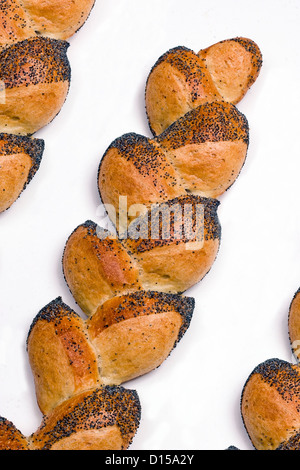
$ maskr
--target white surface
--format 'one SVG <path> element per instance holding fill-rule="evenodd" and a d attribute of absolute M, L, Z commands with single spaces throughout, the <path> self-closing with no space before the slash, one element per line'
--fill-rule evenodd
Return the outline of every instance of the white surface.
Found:
<path fill-rule="evenodd" d="M 249 37 L 258 43 L 263 53 L 264 63 L 258 80 L 238 107 L 247 116 L 250 126 L 250 145 L 247 160 L 242 173 L 232 188 L 222 197 L 219 212 L 223 235 L 219 256 L 208 276 L 186 294 L 196 298 L 196 306 L 191 326 L 182 341 L 159 369 L 126 385 L 138 391 L 143 409 L 141 425 L 131 449 L 223 450 L 232 444 L 244 450 L 252 449 L 240 417 L 240 397 L 245 380 L 256 365 L 265 360 L 274 357 L 292 361 L 287 332 L 287 315 L 290 302 L 300 283 L 300 256 L 299 179 L 300 159 L 298 143 L 300 88 L 299 26 L 300 22 L 299 0 L 204 1 L 198 0 L 96 0 L 96 4 L 88 21 L 78 34 L 71 39 L 68 54 L 72 69 L 72 82 L 67 101 L 55 121 L 34 136 L 45 139 L 46 148 L 39 172 L 14 206 L 0 217 L 0 415 L 10 419 L 27 435 L 36 430 L 41 421 L 26 352 L 26 338 L 31 322 L 41 308 L 58 296 L 80 313 L 63 279 L 61 267 L 61 257 L 66 239 L 76 226 L 88 219 L 98 222 L 97 208 L 100 203 L 96 185 L 97 170 L 101 157 L 112 140 L 126 132 L 132 131 L 150 136 L 144 110 L 144 89 L 147 76 L 158 57 L 170 48 L 181 45 L 197 51 L 223 39 L 239 36 Z"/>

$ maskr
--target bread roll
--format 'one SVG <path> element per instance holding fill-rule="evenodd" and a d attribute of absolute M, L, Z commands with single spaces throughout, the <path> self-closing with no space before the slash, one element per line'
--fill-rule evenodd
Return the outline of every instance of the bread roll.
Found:
<path fill-rule="evenodd" d="M 242 395 L 241 404 L 241 410 L 244 424 L 250 438 L 254 446 L 258 450 L 299 450 L 300 444 L 300 435 L 299 431 L 300 427 L 300 367 L 279 359 L 271 359 L 262 363 L 253 370 L 245 384 Z"/>
<path fill-rule="evenodd" d="M 83 311 L 88 316 L 94 313 L 99 305 L 105 301 L 117 295 L 128 292 L 138 290 L 141 286 L 139 279 L 138 267 L 136 266 L 126 250 L 122 245 L 119 240 L 114 237 L 107 231 L 100 229 L 93 221 L 87 221 L 75 229 L 67 240 L 63 255 L 63 271 L 66 282 L 76 301 L 79 306 Z"/>
<path fill-rule="evenodd" d="M 141 415 L 141 407 L 137 393 L 133 390 L 128 390 L 121 387 L 101 387 L 97 389 L 89 390 L 73 396 L 54 409 L 52 413 L 45 416 L 38 430 L 27 438 L 10 422 L 2 418 L 0 420 L 0 450 L 41 450 L 45 451 L 70 450 L 127 450 L 139 426 Z"/>
<path fill-rule="evenodd" d="M 147 206 L 186 194 L 186 192 L 212 198 L 217 198 L 230 188 L 237 178 L 245 162 L 249 143 L 249 127 L 247 119 L 234 105 L 224 102 L 212 102 L 198 107 L 180 118 L 154 140 L 134 133 L 126 134 L 114 140 L 108 148 L 100 162 L 98 173 L 98 186 L 101 199 L 104 204 L 113 206 L 119 215 L 120 196 L 126 196 L 128 207 L 142 205 Z"/>
<path fill-rule="evenodd" d="M 14 44 L 0 52 L 0 80 L 4 87 L 5 94 L 4 98 L 0 103 L 0 128 L 2 132 L 20 135 L 31 135 L 52 121 L 62 108 L 69 90 L 71 73 L 68 59 L 66 54 L 69 44 L 63 41 L 40 37 L 34 37 Z"/>
<path fill-rule="evenodd" d="M 67 40 L 76 32 L 80 29 L 87 19 L 94 4 L 94 0 L 5 0 L 1 0 L 0 7 L 0 48 L 4 48 L 12 44 L 38 35 L 48 37 L 55 39 Z"/>

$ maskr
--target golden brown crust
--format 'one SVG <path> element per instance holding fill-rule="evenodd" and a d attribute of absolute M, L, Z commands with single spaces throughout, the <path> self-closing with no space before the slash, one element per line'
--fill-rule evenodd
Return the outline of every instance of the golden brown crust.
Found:
<path fill-rule="evenodd" d="M 116 209 L 118 233 L 122 232 L 119 207 L 119 196 L 126 196 L 126 203 L 128 208 L 131 211 L 126 218 L 126 222 L 133 220 L 138 212 L 141 205 L 148 207 L 152 204 L 177 197 L 185 192 L 179 176 L 171 162 L 168 155 L 159 147 L 155 141 L 134 133 L 130 133 L 122 136 L 114 140 L 105 153 L 100 163 L 98 173 L 98 188 L 102 202 L 106 205 L 111 205 Z"/>
<path fill-rule="evenodd" d="M 87 316 L 94 313 L 96 309 L 100 304 L 114 296 L 131 290 L 135 290 L 140 287 L 138 279 L 138 272 L 129 255 L 118 239 L 111 237 L 109 232 L 101 230 L 97 232 L 97 225 L 91 221 L 87 221 L 75 229 L 69 238 L 66 244 L 63 256 L 63 270 L 66 281 L 77 303 Z"/>
<path fill-rule="evenodd" d="M 43 1 L 39 0 L 1 0 L 0 9 L 0 47 L 6 47 L 10 44 L 39 35 L 52 38 L 65 40 L 69 38 L 80 29 L 87 19 L 94 5 L 94 0 L 47 0 Z"/>
<path fill-rule="evenodd" d="M 4 132 L 23 135 L 31 135 L 44 126 L 51 122 L 61 109 L 68 93 L 70 82 L 70 67 L 66 53 L 69 45 L 65 42 L 47 38 L 35 37 L 12 45 L 0 53 L 0 79 L 4 86 L 4 98 L 0 104 L 0 127 Z"/>
<path fill-rule="evenodd" d="M 1 0 L 0 5 L 0 49 L 8 47 L 12 43 L 24 40 L 36 35 L 34 30 L 34 26 L 28 14 L 24 9 L 22 5 L 19 1 L 13 0 Z"/>
<path fill-rule="evenodd" d="M 43 414 L 48 414 L 64 401 L 83 391 L 95 388 L 102 384 L 111 385 L 118 385 L 149 372 L 162 364 L 189 328 L 194 308 L 194 299 L 177 295 L 169 295 L 156 292 L 139 291 L 115 297 L 101 305 L 93 316 L 85 321 L 58 298 L 52 301 L 40 311 L 33 321 L 28 335 L 27 344 L 30 365 L 34 379 L 38 404 Z"/>
<path fill-rule="evenodd" d="M 31 450 L 59 450 L 67 447 L 70 450 L 101 450 L 112 449 L 112 443 L 116 444 L 117 448 L 112 450 L 124 450 L 128 448 L 139 426 L 141 411 L 140 403 L 136 392 L 122 387 L 102 387 L 81 393 L 65 401 L 50 414 L 44 418 L 39 430 L 32 435 L 30 441 Z M 108 434 L 102 431 L 108 429 Z"/>
<path fill-rule="evenodd" d="M 39 168 L 44 148 L 44 141 L 40 139 L 35 139 L 27 137 L 17 136 L 6 134 L 0 134 L 0 212 L 7 210 L 19 197 L 21 193 L 29 183 Z"/>
<path fill-rule="evenodd" d="M 290 305 L 288 319 L 288 323 L 289 337 L 291 345 L 292 351 L 299 362 L 300 356 L 300 347 L 299 349 L 300 343 L 300 290 L 298 289 L 294 296 Z"/>
<path fill-rule="evenodd" d="M 100 364 L 103 383 L 110 385 L 115 383 L 120 384 L 136 378 L 147 373 L 160 366 L 164 360 L 168 357 L 176 342 L 181 325 L 181 319 L 178 313 L 174 312 L 165 312 L 158 315 L 151 315 L 128 319 L 120 323 L 111 325 L 108 329 L 104 330 L 94 341 L 99 352 Z"/>
<path fill-rule="evenodd" d="M 168 295 L 156 292 L 147 292 L 141 291 L 122 296 L 113 298 L 98 308 L 97 312 L 86 322 L 90 338 L 99 354 L 101 378 L 105 384 L 120 384 L 145 374 L 160 366 L 181 339 L 189 327 L 194 307 L 194 299 L 174 295 Z"/>
<path fill-rule="evenodd" d="M 105 330 L 113 325 L 129 319 L 136 318 L 144 316 L 176 311 L 181 317 L 181 327 L 177 339 L 178 343 L 188 328 L 192 317 L 194 306 L 194 299 L 189 297 L 174 294 L 169 294 L 153 291 L 137 291 L 125 295 L 117 296 L 107 301 L 98 308 L 94 315 L 87 320 L 87 326 L 91 340 L 95 338 Z"/>
<path fill-rule="evenodd" d="M 262 55 L 260 50 L 255 42 L 247 38 L 239 37 L 222 41 L 198 52 L 198 56 L 203 59 L 217 89 L 221 97 L 225 100 L 235 104 L 241 101 L 241 100 L 256 80 L 260 72 L 262 65 Z"/>
<path fill-rule="evenodd" d="M 9 89 L 24 85 L 36 85 L 40 83 L 50 83 L 70 80 L 70 66 L 66 54 L 69 44 L 65 41 L 56 40 L 42 37 L 34 37 L 17 43 L 12 45 L 0 53 L 1 80 L 5 83 L 5 89 Z"/>
<path fill-rule="evenodd" d="M 222 41 L 196 54 L 192 51 L 184 47 L 178 47 L 168 51 L 160 57 L 150 71 L 146 85 L 145 98 L 149 125 L 153 135 L 158 135 L 168 128 L 171 124 L 188 112 L 202 104 L 222 100 L 228 101 L 234 104 L 238 103 L 258 77 L 262 63 L 262 55 L 257 45 L 252 40 L 244 38 L 236 38 Z"/>
<path fill-rule="evenodd" d="M 20 153 L 16 155 L 5 156 L 1 155 L 0 158 L 0 212 L 4 211 L 11 207 L 11 206 L 19 196 L 25 187 L 27 182 L 32 162 L 29 156 L 23 153 Z"/>
<path fill-rule="evenodd" d="M 186 190 L 195 194 L 213 198 L 218 197 L 231 187 L 237 178 L 245 162 L 249 143 L 249 126 L 246 118 L 233 104 L 215 101 L 198 107 L 177 120 L 164 132 L 156 138 L 158 144 L 168 155 L 180 176 L 182 183 Z"/>
<path fill-rule="evenodd" d="M 36 31 L 41 35 L 65 40 L 69 38 L 79 30 L 86 21 L 94 5 L 95 0 L 46 0 L 42 2 L 39 0 L 22 0 L 23 4 L 35 26 Z"/>
<path fill-rule="evenodd" d="M 191 195 L 186 195 L 155 206 L 129 224 L 125 239 L 119 240 L 115 235 L 112 239 L 110 233 L 102 230 L 98 234 L 96 224 L 89 221 L 77 228 L 67 241 L 63 257 L 63 270 L 67 284 L 77 303 L 87 315 L 92 315 L 103 302 L 115 296 L 141 289 L 171 293 L 183 292 L 202 279 L 207 274 L 215 260 L 219 249 L 221 234 L 221 229 L 217 214 L 219 202 L 215 200 Z"/>
<path fill-rule="evenodd" d="M 27 341 L 29 360 L 35 383 L 35 387 L 38 404 L 43 414 L 47 414 L 63 401 L 84 390 L 97 387 L 101 383 L 98 370 L 97 355 L 88 337 L 84 322 L 75 312 L 62 302 L 61 298 L 57 298 L 42 309 L 35 318 L 31 326 Z"/>
<path fill-rule="evenodd" d="M 222 101 L 217 101 L 199 106 L 174 122 L 168 129 L 154 139 L 149 138 L 133 133 L 123 135 L 112 142 L 101 160 L 98 171 L 98 189 L 103 203 L 113 207 L 117 216 L 116 225 L 120 235 L 123 231 L 124 225 L 134 219 L 138 210 L 142 211 L 145 207 L 149 208 L 153 203 L 160 203 L 183 195 L 187 192 L 211 198 L 219 197 L 235 182 L 245 162 L 249 143 L 249 126 L 246 117 L 232 104 Z M 126 197 L 128 216 L 125 221 L 119 217 L 120 197 Z"/>
<path fill-rule="evenodd" d="M 271 359 L 263 363 L 256 367 L 249 377 L 244 387 L 241 402 L 241 410 L 244 423 L 247 431 L 252 442 L 256 449 L 261 450 L 274 450 L 297 444 L 297 438 L 299 451 L 299 441 L 298 437 L 300 426 L 300 370 L 298 366 L 278 359 Z"/>
<path fill-rule="evenodd" d="M 155 206 L 145 214 L 139 217 L 129 225 L 127 238 L 121 241 L 138 264 L 140 268 L 140 281 L 144 289 L 174 293 L 183 292 L 197 283 L 208 273 L 216 258 L 219 249 L 221 236 L 221 229 L 217 213 L 219 202 L 215 200 L 191 195 L 186 195 Z"/>
<path fill-rule="evenodd" d="M 170 126 L 167 130 L 157 137 L 157 141 L 160 146 L 165 149 L 174 151 L 188 144 L 195 143 L 193 144 L 209 142 L 243 141 L 247 145 L 249 142 L 249 127 L 246 117 L 233 105 L 224 101 L 217 101 L 204 104 L 191 111 L 180 118 Z"/>
<path fill-rule="evenodd" d="M 125 389 L 121 387 L 111 387 L 107 386 L 84 391 L 65 401 L 55 408 L 53 412 L 43 417 L 41 425 L 37 431 L 27 438 L 10 422 L 4 418 L 0 418 L 0 450 L 42 450 L 46 451 L 53 450 L 127 450 L 139 427 L 141 416 L 141 408 L 139 399 L 136 391 Z"/>
<path fill-rule="evenodd" d="M 169 125 L 192 109 L 204 103 L 216 100 L 221 99 L 214 84 L 201 59 L 192 51 L 184 47 L 178 47 L 168 51 L 160 57 L 152 69 L 148 77 L 146 87 L 146 109 L 151 129 L 154 135 L 157 135 L 164 131 Z"/>
<path fill-rule="evenodd" d="M 10 422 L 4 418 L 0 418 L 0 450 L 127 450 L 139 427 L 141 416 L 141 405 L 136 391 L 118 387 L 107 386 L 84 391 L 63 402 L 50 413 L 44 417 L 39 429 L 27 438 Z"/>
<path fill-rule="evenodd" d="M 28 445 L 28 441 L 26 437 L 17 429 L 13 423 L 1 417 L 0 418 L 0 451 L 10 451 L 25 450 L 29 450 Z"/>

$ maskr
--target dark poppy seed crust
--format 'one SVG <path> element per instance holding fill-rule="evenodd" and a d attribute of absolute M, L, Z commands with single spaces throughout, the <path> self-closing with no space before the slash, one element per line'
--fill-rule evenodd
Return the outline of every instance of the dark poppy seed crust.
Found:
<path fill-rule="evenodd" d="M 132 132 L 123 135 L 112 142 L 101 160 L 98 172 L 98 178 L 102 164 L 105 160 L 107 153 L 112 149 L 118 150 L 121 157 L 132 162 L 135 167 L 142 176 L 152 176 L 154 185 L 157 185 L 158 180 L 164 179 L 168 179 L 168 184 L 171 186 L 176 184 L 176 178 L 170 174 L 170 164 L 163 150 L 159 148 L 155 141 L 141 135 Z"/>
<path fill-rule="evenodd" d="M 21 136 L 10 134 L 0 133 L 0 160 L 2 155 L 7 155 L 16 154 L 24 152 L 30 156 L 32 161 L 32 165 L 28 175 L 27 184 L 29 183 L 35 174 L 38 170 L 40 166 L 41 161 L 45 146 L 44 140 L 40 139 L 33 138 L 26 136 Z"/>
<path fill-rule="evenodd" d="M 47 429 L 47 416 L 44 420 L 37 435 L 34 436 L 34 443 L 37 447 L 40 439 L 44 442 L 40 450 L 50 450 L 56 443 L 65 438 L 67 438 L 79 431 L 98 430 L 110 426 L 117 425 L 125 442 L 128 441 L 128 436 L 133 437 L 139 425 L 141 417 L 141 408 L 138 396 L 136 391 L 114 386 L 108 386 L 97 389 L 92 392 L 82 393 L 82 399 L 77 401 L 74 407 L 71 402 L 69 407 L 52 428 Z"/>
<path fill-rule="evenodd" d="M 114 324 L 128 319 L 129 317 L 128 313 L 130 312 L 130 318 L 134 318 L 147 315 L 164 313 L 168 311 L 175 311 L 181 315 L 182 322 L 176 343 L 180 341 L 187 330 L 189 328 L 195 306 L 195 298 L 182 296 L 178 294 L 171 294 L 152 291 L 145 291 L 141 290 L 120 296 L 120 301 L 117 305 L 114 301 L 114 309 L 113 316 L 102 318 L 102 328 L 103 330 Z"/>
<path fill-rule="evenodd" d="M 27 344 L 28 346 L 28 341 L 31 333 L 34 327 L 38 321 L 43 320 L 49 322 L 55 322 L 56 325 L 59 325 L 62 319 L 67 317 L 71 320 L 73 318 L 81 318 L 78 314 L 67 305 L 63 302 L 61 297 L 57 297 L 56 299 L 52 301 L 43 308 L 39 312 L 35 317 L 32 322 L 27 336 Z"/>
<path fill-rule="evenodd" d="M 129 237 L 128 238 L 130 249 L 137 253 L 148 251 L 160 246 L 165 246 L 173 244 L 177 245 L 180 243 L 188 243 L 192 241 L 185 234 L 185 228 L 184 223 L 190 222 L 192 230 L 195 230 L 197 222 L 197 205 L 204 206 L 204 240 L 210 240 L 221 239 L 221 226 L 218 218 L 217 209 L 220 203 L 218 200 L 192 195 L 188 195 L 176 198 L 157 205 L 151 210 L 135 219 L 129 226 Z M 170 208 L 170 235 L 168 239 L 163 238 L 162 218 L 159 213 L 164 205 Z M 187 204 L 193 209 L 191 213 L 192 217 L 182 218 L 181 229 L 181 237 L 178 237 L 178 233 L 175 229 L 176 220 L 179 220 L 184 213 L 184 209 Z M 130 235 L 133 231 L 133 228 L 137 228 L 136 233 L 139 227 L 147 226 L 147 234 L 142 236 L 137 239 L 133 239 Z M 152 238 L 151 229 L 152 231 L 152 221 L 158 219 L 159 221 L 159 227 L 158 234 L 159 238 Z M 142 222 L 146 219 L 146 223 Z"/>
<path fill-rule="evenodd" d="M 37 36 L 14 44 L 0 52 L 0 78 L 4 83 L 6 88 L 8 89 L 24 85 L 36 85 L 40 83 L 49 83 L 65 81 L 70 81 L 71 75 L 70 65 L 66 54 L 69 44 L 67 41 L 58 40 Z"/>

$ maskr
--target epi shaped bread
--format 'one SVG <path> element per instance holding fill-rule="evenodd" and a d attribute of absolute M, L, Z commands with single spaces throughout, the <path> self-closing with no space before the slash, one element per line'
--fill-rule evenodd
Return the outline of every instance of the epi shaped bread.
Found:
<path fill-rule="evenodd" d="M 205 103 L 223 100 L 235 104 L 239 102 L 256 80 L 262 67 L 262 55 L 260 49 L 254 41 L 247 38 L 238 37 L 221 41 L 205 49 L 200 50 L 198 54 L 185 47 L 176 47 L 163 54 L 157 61 L 150 71 L 147 81 L 145 93 L 146 107 L 149 125 L 153 135 L 159 135 L 176 120 L 191 110 Z"/>
<path fill-rule="evenodd" d="M 300 369 L 299 364 L 300 324 L 300 289 L 295 294 L 290 305 L 288 317 L 288 328 L 291 348 L 297 362 L 294 363 L 276 358 L 267 360 L 257 366 L 249 376 L 244 386 L 241 399 L 241 414 L 247 432 L 254 447 L 258 450 L 300 450 Z"/>

